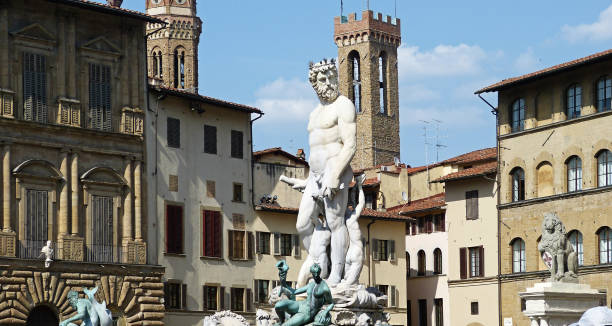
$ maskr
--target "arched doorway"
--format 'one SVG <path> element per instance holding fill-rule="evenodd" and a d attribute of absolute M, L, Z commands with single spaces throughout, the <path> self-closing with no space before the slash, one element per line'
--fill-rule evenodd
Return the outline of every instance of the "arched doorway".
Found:
<path fill-rule="evenodd" d="M 40 305 L 31 310 L 29 314 L 28 318 L 26 322 L 26 326 L 57 326 L 59 323 L 58 317 L 50 307 L 42 305 Z"/>

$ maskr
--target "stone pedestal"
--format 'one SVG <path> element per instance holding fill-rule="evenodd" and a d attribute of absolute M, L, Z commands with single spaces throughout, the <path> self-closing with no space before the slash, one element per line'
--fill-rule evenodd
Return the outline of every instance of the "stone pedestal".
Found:
<path fill-rule="evenodd" d="M 606 292 L 594 289 L 587 284 L 568 283 L 558 282 L 548 282 L 544 283 L 537 283 L 531 288 L 524 292 L 518 294 L 525 302 L 525 310 L 522 312 L 531 319 L 531 326 L 566 326 L 578 321 L 585 311 L 606 302 Z"/>

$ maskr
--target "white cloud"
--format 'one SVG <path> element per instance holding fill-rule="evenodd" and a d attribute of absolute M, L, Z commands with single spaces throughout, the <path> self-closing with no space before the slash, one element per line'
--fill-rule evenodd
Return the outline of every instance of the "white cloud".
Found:
<path fill-rule="evenodd" d="M 454 45 L 446 45 L 442 44 L 437 46 L 432 51 L 420 51 L 418 46 L 401 46 L 398 50 L 398 56 L 399 74 L 401 79 L 412 79 L 432 77 L 440 77 L 466 75 L 472 75 L 482 71 L 481 63 L 486 57 L 486 53 L 477 45 L 472 46 L 464 44 Z"/>
<path fill-rule="evenodd" d="M 611 5 L 600 13 L 597 21 L 589 24 L 581 24 L 574 26 L 564 25 L 562 28 L 562 32 L 564 37 L 571 42 L 582 41 L 580 40 L 601 41 L 612 39 L 612 5 Z"/>
<path fill-rule="evenodd" d="M 535 55 L 533 50 L 530 46 L 527 51 L 520 54 L 515 61 L 514 64 L 515 69 L 520 73 L 524 73 L 532 71 L 536 69 L 539 65 L 540 61 Z"/>
<path fill-rule="evenodd" d="M 306 81 L 295 79 L 287 80 L 281 77 L 259 88 L 255 93 L 256 100 L 254 105 L 263 111 L 265 114 L 261 121 L 263 123 L 287 123 L 301 121 L 306 121 L 310 112 L 315 108 L 318 103 L 316 95 L 310 84 Z"/>

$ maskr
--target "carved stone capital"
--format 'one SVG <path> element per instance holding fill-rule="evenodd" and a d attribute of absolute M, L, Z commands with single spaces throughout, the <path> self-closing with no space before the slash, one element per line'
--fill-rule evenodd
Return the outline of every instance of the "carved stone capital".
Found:
<path fill-rule="evenodd" d="M 16 257 L 16 233 L 11 231 L 0 231 L 0 256 L 5 257 Z"/>

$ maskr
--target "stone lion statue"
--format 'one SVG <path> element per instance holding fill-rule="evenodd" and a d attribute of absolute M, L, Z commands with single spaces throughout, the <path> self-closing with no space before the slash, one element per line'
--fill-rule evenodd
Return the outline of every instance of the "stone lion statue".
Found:
<path fill-rule="evenodd" d="M 577 279 L 576 269 L 577 271 L 577 255 L 568 239 L 567 240 L 565 227 L 559 218 L 556 213 L 545 213 L 542 225 L 542 234 L 540 243 L 538 245 L 538 249 L 551 273 L 551 281 L 558 282 L 575 282 Z"/>

